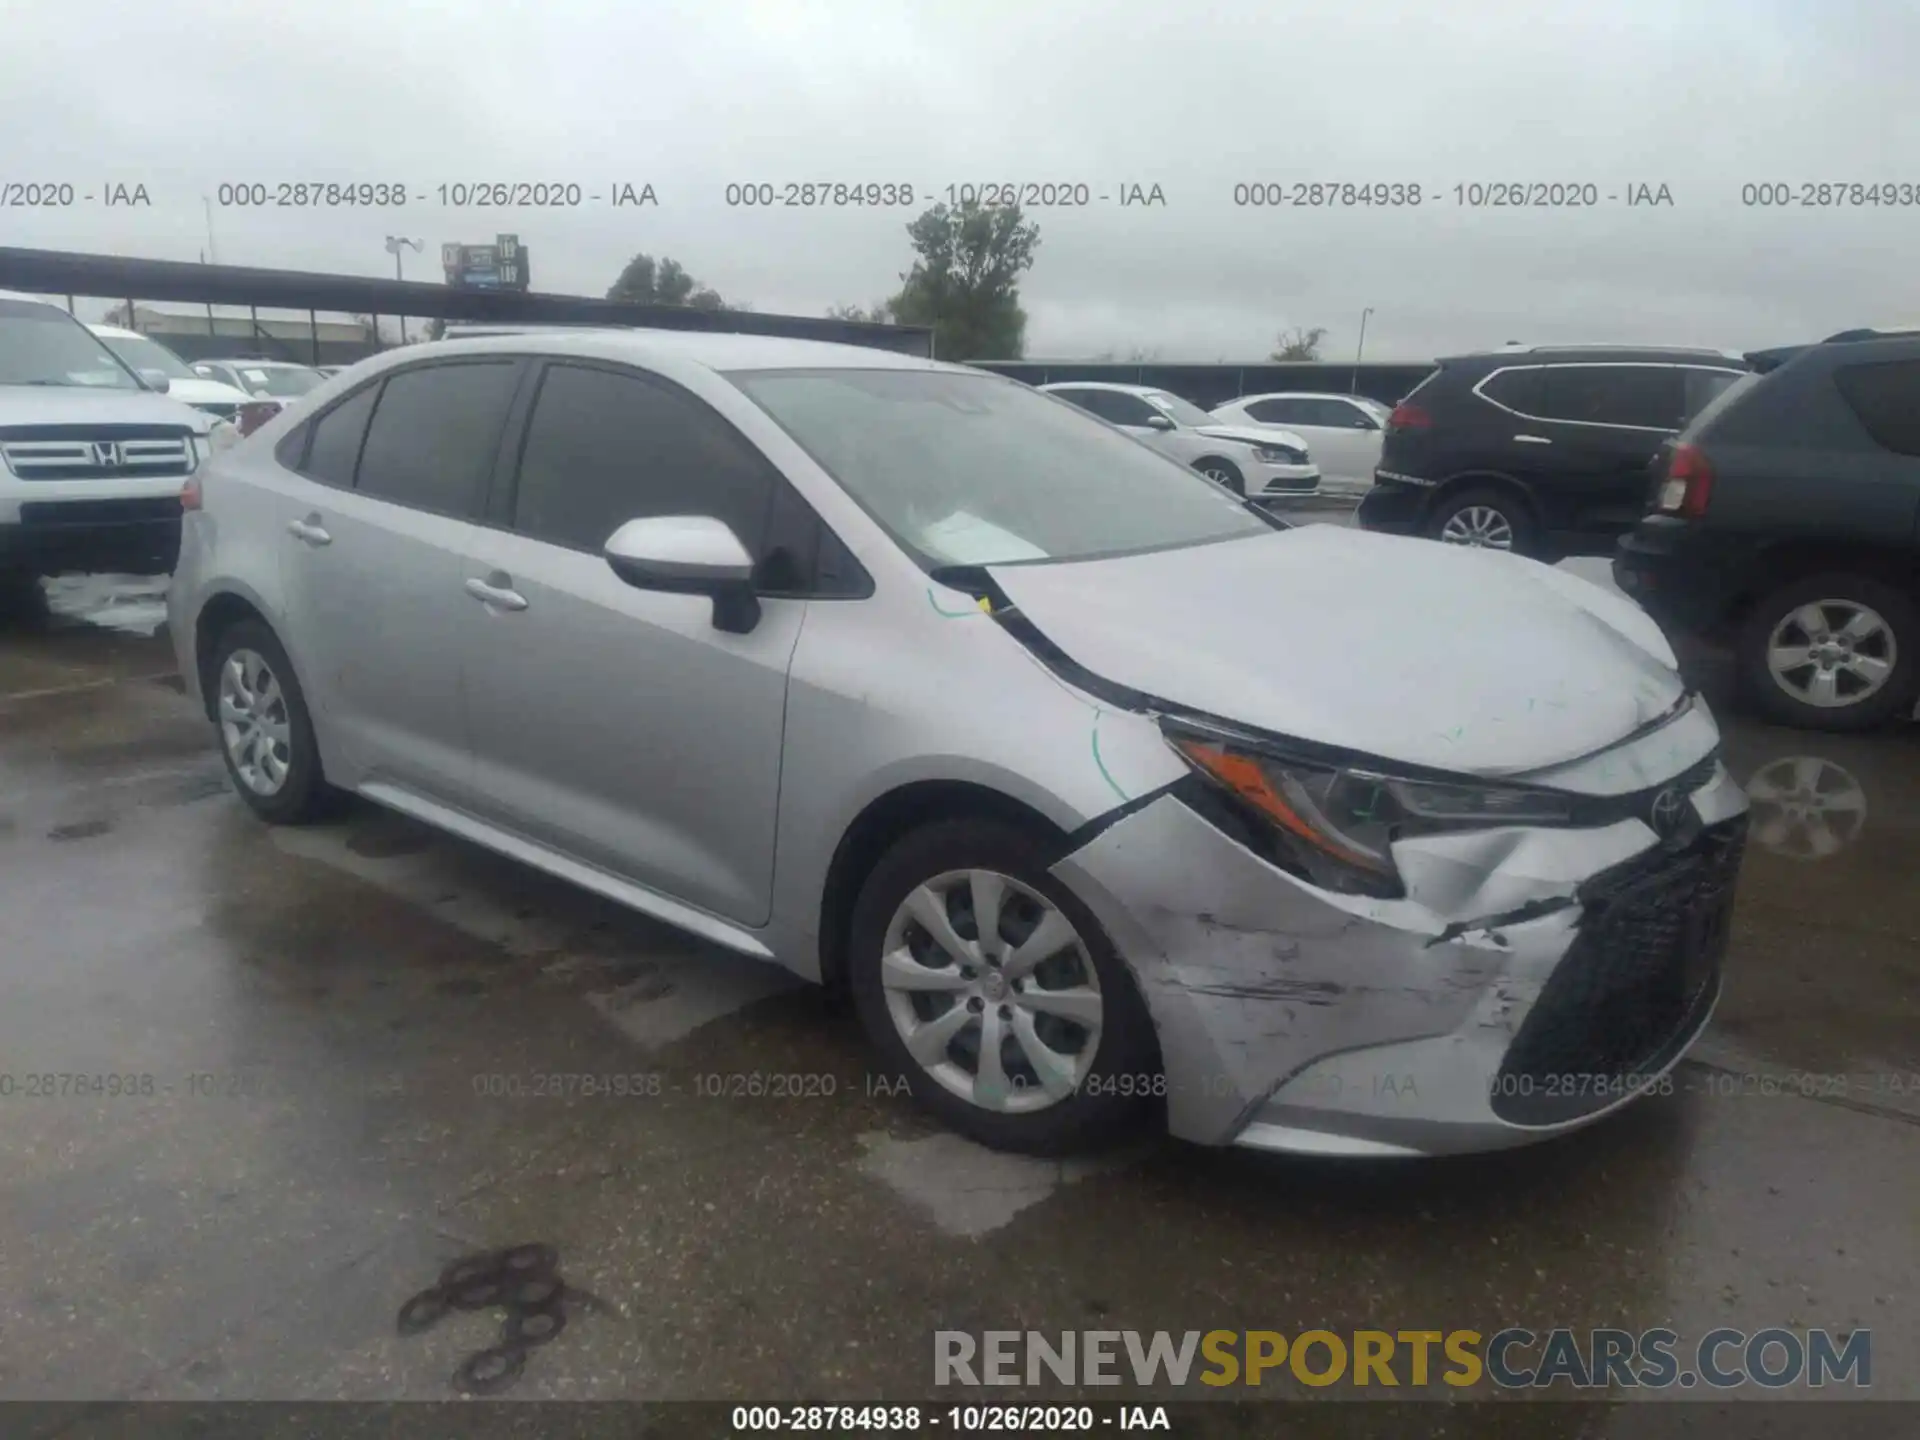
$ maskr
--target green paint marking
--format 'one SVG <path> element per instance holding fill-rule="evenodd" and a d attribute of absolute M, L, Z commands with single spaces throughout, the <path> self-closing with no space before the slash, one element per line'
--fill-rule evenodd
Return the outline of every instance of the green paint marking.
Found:
<path fill-rule="evenodd" d="M 928 587 L 927 596 L 931 607 L 944 618 L 962 618 L 969 615 L 977 615 L 982 613 L 976 604 L 958 611 L 950 611 L 942 608 L 932 587 Z"/>
<path fill-rule="evenodd" d="M 1101 774 L 1115 794 L 1123 803 L 1131 799 L 1114 779 L 1105 765 L 1100 752 L 1098 736 L 1098 724 L 1103 711 L 1096 710 L 1091 737 L 1091 750 L 1094 761 Z"/>

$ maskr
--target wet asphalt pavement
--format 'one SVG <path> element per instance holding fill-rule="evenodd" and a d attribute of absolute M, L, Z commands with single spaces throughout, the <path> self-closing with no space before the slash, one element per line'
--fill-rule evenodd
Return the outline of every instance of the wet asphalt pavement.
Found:
<path fill-rule="evenodd" d="M 1859 739 L 1768 729 L 1730 713 L 1716 663 L 1701 662 L 1734 768 L 1757 805 L 1721 1007 L 1676 1087 L 1570 1139 L 1492 1157 L 1412 1164 L 1332 1163 L 1199 1150 L 1160 1140 L 1069 1165 L 993 1156 L 936 1129 L 875 1074 L 855 1022 L 821 994 L 532 872 L 365 806 L 317 830 L 264 828 L 229 793 L 208 725 L 178 690 L 154 582 L 78 581 L 0 625 L 0 1398 L 448 1398 L 450 1373 L 500 1332 L 498 1314 L 460 1313 L 418 1336 L 396 1335 L 395 1312 L 458 1255 L 525 1241 L 555 1246 L 568 1294 L 566 1330 L 531 1355 L 512 1397 L 868 1400 L 929 1395 L 933 1331 L 1598 1327 L 1871 1327 L 1876 1398 L 1920 1397 L 1920 726 Z"/>

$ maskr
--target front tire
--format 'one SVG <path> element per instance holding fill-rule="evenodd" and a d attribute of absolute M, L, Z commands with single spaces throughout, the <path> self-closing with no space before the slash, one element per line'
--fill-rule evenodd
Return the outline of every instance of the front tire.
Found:
<path fill-rule="evenodd" d="M 862 1024 L 891 1072 L 905 1076 L 914 1099 L 953 1129 L 993 1149 L 1044 1155 L 1084 1150 L 1111 1141 L 1138 1124 L 1164 1089 L 1151 1022 L 1124 963 L 1090 911 L 1051 872 L 1034 836 L 1002 821 L 956 819 L 907 834 L 880 860 L 862 889 L 851 923 L 848 976 Z"/>
<path fill-rule="evenodd" d="M 1861 732 L 1910 714 L 1920 690 L 1920 614 L 1909 595 L 1876 579 L 1854 574 L 1828 573 L 1810 576 L 1777 589 L 1750 611 L 1735 645 L 1742 696 L 1765 717 L 1796 728 Z"/>
<path fill-rule="evenodd" d="M 270 628 L 256 620 L 236 622 L 218 635 L 208 671 L 215 726 L 221 752 L 236 792 L 257 815 L 271 823 L 297 825 L 324 817 L 339 794 L 325 782 L 305 698 L 287 655 Z"/>
<path fill-rule="evenodd" d="M 1508 490 L 1489 486 L 1466 489 L 1441 501 L 1428 520 L 1427 535 L 1448 544 L 1502 550 L 1526 556 L 1538 554 L 1538 538 L 1532 516 L 1526 505 Z"/>
<path fill-rule="evenodd" d="M 1209 457 L 1196 462 L 1193 468 L 1222 485 L 1236 495 L 1244 498 L 1247 492 L 1244 478 L 1239 469 L 1230 462 L 1216 457 Z"/>

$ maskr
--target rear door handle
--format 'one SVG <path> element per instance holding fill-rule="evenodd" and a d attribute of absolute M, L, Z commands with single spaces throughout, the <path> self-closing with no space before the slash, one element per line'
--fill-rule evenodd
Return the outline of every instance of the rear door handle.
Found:
<path fill-rule="evenodd" d="M 528 608 L 529 603 L 525 597 L 506 585 L 495 585 L 477 578 L 470 578 L 465 581 L 465 589 L 468 594 L 492 608 L 508 611 L 522 611 Z"/>
<path fill-rule="evenodd" d="M 1512 437 L 1515 442 L 1545 445 L 1549 445 L 1553 442 L 1549 438 L 1528 434 L 1517 434 Z"/>
<path fill-rule="evenodd" d="M 297 519 L 289 523 L 288 530 L 294 537 L 313 547 L 321 547 L 331 543 L 331 536 L 318 522 L 318 515 L 313 515 L 304 520 Z"/>

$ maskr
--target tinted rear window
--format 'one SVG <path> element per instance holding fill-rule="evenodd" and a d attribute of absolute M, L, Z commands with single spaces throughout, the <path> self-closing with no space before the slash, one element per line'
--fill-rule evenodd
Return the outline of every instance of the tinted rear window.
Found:
<path fill-rule="evenodd" d="M 1835 382 L 1847 403 L 1874 441 L 1886 449 L 1905 455 L 1920 456 L 1920 359 L 1841 367 L 1835 373 Z"/>
<path fill-rule="evenodd" d="M 1550 367 L 1546 372 L 1544 409 L 1538 413 L 1544 418 L 1568 422 L 1672 430 L 1680 429 L 1684 405 L 1683 383 L 1677 368 L 1661 365 L 1609 364 L 1570 364 Z"/>
<path fill-rule="evenodd" d="M 513 361 L 471 364 L 446 364 L 401 371 L 388 378 L 368 430 L 358 470 L 358 489 L 365 494 L 426 511 L 463 517 L 476 513 L 481 487 L 493 459 L 518 366 Z"/>

